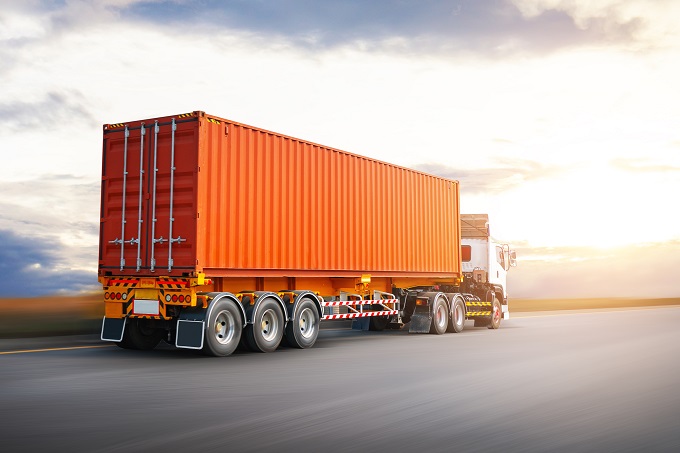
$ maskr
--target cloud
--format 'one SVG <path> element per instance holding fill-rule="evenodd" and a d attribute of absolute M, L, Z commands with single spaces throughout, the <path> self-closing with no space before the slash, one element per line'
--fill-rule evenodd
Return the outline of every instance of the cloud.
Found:
<path fill-rule="evenodd" d="M 377 51 L 432 53 L 473 52 L 478 56 L 506 57 L 519 52 L 544 53 L 570 47 L 595 44 L 628 43 L 634 40 L 638 29 L 648 24 L 635 15 L 617 15 L 617 21 L 602 13 L 585 15 L 581 9 L 568 8 L 566 3 L 499 0 L 377 0 L 369 2 L 361 0 L 328 0 L 321 5 L 312 0 L 253 1 L 249 0 L 204 0 L 200 1 L 174 0 L 143 1 L 139 0 L 73 0 L 68 2 L 32 2 L 32 7 L 11 12 L 9 24 L 24 23 L 10 28 L 17 30 L 12 39 L 51 39 L 65 32 L 86 29 L 120 21 L 159 27 L 172 34 L 192 34 L 197 31 L 217 38 L 222 34 L 242 33 L 266 43 L 285 42 L 300 48 L 320 50 L 348 46 Z M 612 5 L 611 10 L 620 11 Z"/>
<path fill-rule="evenodd" d="M 41 259 L 32 258 L 21 261 L 18 270 L 39 262 L 43 269 L 50 269 L 55 272 L 65 269 L 94 272 L 97 265 L 97 246 L 99 230 L 98 216 L 100 189 L 99 182 L 70 175 L 46 175 L 38 179 L 14 182 L 0 181 L 0 230 L 4 231 L 2 242 L 16 240 L 17 244 L 7 243 L 11 246 L 21 246 L 23 251 L 31 252 L 28 256 L 36 255 Z M 15 266 L 11 262 L 7 264 L 8 255 L 2 255 L 2 265 Z"/>
<path fill-rule="evenodd" d="M 510 271 L 508 279 L 509 292 L 515 298 L 552 298 L 559 297 L 570 298 L 593 297 L 648 297 L 657 298 L 678 296 L 677 277 L 677 270 L 680 266 L 680 240 L 661 243 L 642 244 L 634 246 L 607 249 L 584 247 L 532 248 L 521 246 L 516 248 L 519 262 L 517 267 Z"/>
<path fill-rule="evenodd" d="M 657 164 L 650 160 L 641 158 L 631 159 L 617 158 L 610 161 L 611 165 L 616 168 L 627 172 L 636 173 L 667 173 L 680 172 L 680 166 L 677 166 L 665 164 Z"/>
<path fill-rule="evenodd" d="M 22 101 L 8 102 L 0 104 L 0 131 L 27 131 L 33 128 L 54 128 L 58 124 L 63 122 L 82 121 L 91 126 L 96 128 L 97 122 L 94 117 L 85 106 L 86 102 L 82 94 L 77 91 L 72 90 L 63 92 L 51 91 L 45 93 L 38 101 Z"/>
<path fill-rule="evenodd" d="M 568 172 L 569 168 L 552 166 L 529 160 L 497 158 L 498 167 L 467 169 L 463 167 L 457 168 L 446 165 L 432 163 L 411 165 L 413 169 L 451 179 L 460 181 L 462 187 L 467 195 L 481 194 L 485 193 L 490 194 L 503 192 L 522 185 L 528 182 L 552 178 L 558 175 Z"/>
<path fill-rule="evenodd" d="M 651 4 L 646 0 L 600 0 L 584 1 L 562 0 L 510 0 L 526 18 L 538 17 L 549 12 L 560 12 L 568 15 L 579 29 L 592 31 L 601 38 L 603 45 L 612 42 L 621 42 L 631 44 L 640 48 L 654 48 L 665 42 L 669 37 L 673 40 L 677 40 L 677 19 L 680 7 L 676 2 L 662 0 L 654 3 L 654 8 L 650 8 Z"/>
<path fill-rule="evenodd" d="M 211 25 L 214 29 L 239 30 L 280 39 L 285 38 L 298 46 L 310 48 L 326 48 L 352 44 L 381 50 L 430 51 L 436 52 L 467 51 L 500 56 L 516 51 L 545 52 L 565 47 L 609 40 L 627 41 L 631 39 L 634 21 L 606 28 L 577 24 L 564 8 L 544 8 L 538 13 L 528 14 L 507 0 L 450 0 L 446 1 L 382 0 L 367 2 L 359 0 L 327 1 L 321 7 L 314 1 L 281 0 L 274 2 L 256 2 L 241 0 L 226 2 L 209 0 L 202 2 L 170 1 L 161 3 L 135 3 L 120 11 L 121 17 L 167 24 L 176 29 L 177 24 L 191 22 Z"/>
<path fill-rule="evenodd" d="M 60 255 L 62 248 L 50 240 L 37 237 L 25 236 L 6 230 L 0 230 L 0 241 L 3 245 L 0 249 L 0 297 L 28 297 L 62 293 L 71 294 L 83 291 L 91 291 L 97 287 L 97 277 L 95 272 L 64 267 Z"/>
<path fill-rule="evenodd" d="M 0 180 L 0 245 L 0 297 L 26 297 L 60 293 L 69 294 L 96 289 L 97 244 L 98 232 L 99 182 L 67 174 L 55 175 L 48 174 L 38 179 L 9 182 Z"/>

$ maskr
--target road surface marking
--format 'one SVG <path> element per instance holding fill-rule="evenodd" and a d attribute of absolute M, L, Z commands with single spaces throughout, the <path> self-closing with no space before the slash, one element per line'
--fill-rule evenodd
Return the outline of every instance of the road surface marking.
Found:
<path fill-rule="evenodd" d="M 41 352 L 60 351 L 70 350 L 85 349 L 104 348 L 114 346 L 112 345 L 94 345 L 90 346 L 76 346 L 72 347 L 50 348 L 40 349 L 24 350 L 8 351 L 0 352 L 0 355 L 16 354 L 33 353 Z"/>

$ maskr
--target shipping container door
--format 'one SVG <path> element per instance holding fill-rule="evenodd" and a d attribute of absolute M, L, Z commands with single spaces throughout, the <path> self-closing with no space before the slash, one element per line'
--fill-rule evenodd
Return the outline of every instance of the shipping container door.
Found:
<path fill-rule="evenodd" d="M 135 124 L 113 130 L 105 131 L 104 140 L 102 191 L 102 214 L 100 236 L 100 269 L 110 274 L 177 275 L 192 271 L 195 266 L 195 239 L 196 235 L 195 202 L 195 186 L 197 163 L 197 123 L 195 119 L 176 121 L 169 118 L 157 121 Z"/>

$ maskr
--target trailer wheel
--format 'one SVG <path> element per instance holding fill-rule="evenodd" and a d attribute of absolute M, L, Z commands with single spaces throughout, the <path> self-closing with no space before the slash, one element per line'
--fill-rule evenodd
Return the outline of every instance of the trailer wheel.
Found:
<path fill-rule="evenodd" d="M 433 304 L 433 313 L 430 330 L 430 333 L 440 335 L 446 332 L 448 326 L 449 312 L 448 307 L 446 301 L 443 297 L 437 297 Z"/>
<path fill-rule="evenodd" d="M 295 308 L 293 319 L 287 325 L 285 331 L 285 336 L 286 340 L 290 346 L 301 349 L 309 348 L 313 346 L 318 336 L 319 330 L 319 314 L 314 303 L 309 298 L 303 298 Z"/>
<path fill-rule="evenodd" d="M 390 317 L 384 316 L 374 316 L 369 318 L 369 331 L 381 331 L 385 330 L 390 323 Z"/>
<path fill-rule="evenodd" d="M 227 356 L 233 353 L 239 343 L 241 336 L 243 323 L 240 311 L 235 302 L 228 299 L 222 299 L 217 301 L 215 305 L 210 313 L 206 328 L 204 345 L 202 351 L 205 355 L 220 356 Z"/>
<path fill-rule="evenodd" d="M 498 299 L 494 296 L 492 304 L 491 319 L 487 327 L 490 329 L 498 329 L 500 326 L 502 318 L 502 314 L 501 305 Z"/>
<path fill-rule="evenodd" d="M 459 296 L 456 296 L 453 301 L 451 315 L 446 331 L 450 333 L 457 333 L 461 332 L 464 328 L 465 320 L 465 307 L 463 299 Z"/>
<path fill-rule="evenodd" d="M 369 331 L 383 331 L 390 324 L 391 320 L 391 316 L 373 316 L 369 318 Z M 372 305 L 370 309 L 377 310 L 385 310 L 381 305 Z"/>
<path fill-rule="evenodd" d="M 160 342 L 166 334 L 165 330 L 150 326 L 145 320 L 137 318 L 129 318 L 126 323 L 125 331 L 121 342 L 115 343 L 120 347 L 125 349 L 146 350 L 154 349 Z"/>
<path fill-rule="evenodd" d="M 255 310 L 252 323 L 247 326 L 245 332 L 248 345 L 252 350 L 262 352 L 272 352 L 277 349 L 283 337 L 284 323 L 284 317 L 281 307 L 277 301 L 271 298 L 267 298 L 261 301 Z"/>

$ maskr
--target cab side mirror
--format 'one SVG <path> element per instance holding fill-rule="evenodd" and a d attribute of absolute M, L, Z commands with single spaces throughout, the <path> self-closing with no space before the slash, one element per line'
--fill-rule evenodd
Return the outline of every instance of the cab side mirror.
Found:
<path fill-rule="evenodd" d="M 517 265 L 516 251 L 512 250 L 510 251 L 509 252 L 509 258 L 510 266 L 512 267 L 516 267 Z"/>

